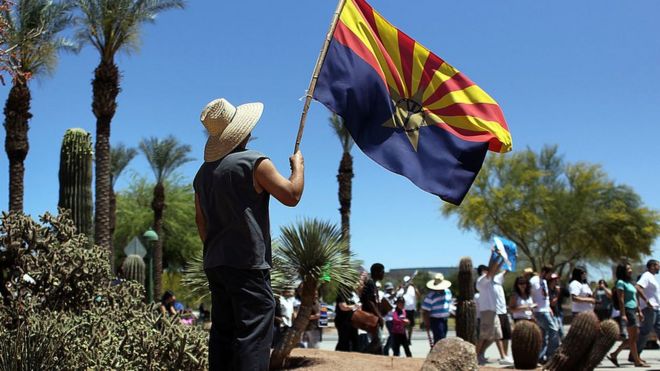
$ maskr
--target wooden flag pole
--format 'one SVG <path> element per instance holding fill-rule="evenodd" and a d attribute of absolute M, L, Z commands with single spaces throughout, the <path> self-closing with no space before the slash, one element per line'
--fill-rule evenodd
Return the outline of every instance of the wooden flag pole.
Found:
<path fill-rule="evenodd" d="M 339 16 L 347 0 L 340 0 L 335 11 L 332 21 L 316 63 L 307 92 L 304 106 L 300 122 L 297 136 L 294 149 L 294 154 L 298 151 L 303 133 L 308 110 L 311 102 L 321 67 L 325 59 L 327 52 L 330 43 L 338 21 L 339 20 Z"/>

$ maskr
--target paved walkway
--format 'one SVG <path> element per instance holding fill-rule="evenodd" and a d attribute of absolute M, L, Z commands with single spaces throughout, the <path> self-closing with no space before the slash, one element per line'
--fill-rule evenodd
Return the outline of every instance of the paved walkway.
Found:
<path fill-rule="evenodd" d="M 635 368 L 633 364 L 627 361 L 628 351 L 624 350 L 620 354 L 618 358 L 621 367 L 617 368 L 608 360 L 605 358 L 596 370 L 649 370 L 660 371 L 660 350 L 644 350 L 642 357 L 651 365 L 651 368 Z M 426 333 L 420 330 L 416 330 L 413 335 L 411 350 L 413 357 L 420 358 L 425 358 L 430 349 Z M 323 338 L 320 348 L 326 350 L 334 350 L 337 340 L 336 330 L 333 328 L 324 329 Z M 499 355 L 494 345 L 487 350 L 486 355 L 491 362 L 486 366 L 507 368 L 505 366 L 500 366 L 497 362 Z M 448 336 L 455 336 L 455 331 L 449 331 Z M 619 343 L 614 346 L 618 347 Z M 403 348 L 401 352 L 403 355 Z"/>

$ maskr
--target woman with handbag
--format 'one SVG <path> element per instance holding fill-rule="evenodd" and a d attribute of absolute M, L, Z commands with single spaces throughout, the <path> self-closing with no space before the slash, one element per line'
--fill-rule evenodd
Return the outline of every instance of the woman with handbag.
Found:
<path fill-rule="evenodd" d="M 348 352 L 353 351 L 359 351 L 358 344 L 358 330 L 352 325 L 351 320 L 354 312 L 361 308 L 359 297 L 353 290 L 350 295 L 346 295 L 345 290 L 339 290 L 336 303 L 335 325 L 338 335 L 338 341 L 335 350 Z"/>

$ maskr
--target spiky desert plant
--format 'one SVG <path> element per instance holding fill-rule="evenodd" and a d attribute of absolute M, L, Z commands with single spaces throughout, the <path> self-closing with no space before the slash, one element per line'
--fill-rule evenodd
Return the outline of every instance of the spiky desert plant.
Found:
<path fill-rule="evenodd" d="M 594 312 L 582 312 L 576 316 L 573 320 L 569 331 L 559 348 L 547 363 L 545 369 L 551 371 L 574 370 L 579 370 L 582 362 L 585 360 L 585 356 L 590 350 L 598 334 L 599 322 Z"/>
<path fill-rule="evenodd" d="M 210 291 L 207 277 L 204 270 L 202 251 L 200 250 L 194 254 L 185 267 L 181 283 L 185 287 L 201 301 L 206 300 L 210 295 Z M 274 292 L 280 292 L 286 288 L 291 287 L 294 283 L 294 275 L 290 272 L 284 272 L 283 267 L 282 258 L 278 251 L 279 245 L 275 242 L 272 244 L 274 253 L 272 258 L 273 262 L 272 267 L 270 271 L 271 287 Z"/>
<path fill-rule="evenodd" d="M 281 235 L 278 241 L 279 247 L 275 251 L 281 261 L 283 271 L 294 273 L 302 280 L 301 301 L 300 308 L 292 327 L 287 329 L 283 336 L 282 341 L 276 346 L 271 355 L 270 364 L 271 368 L 278 369 L 286 367 L 286 362 L 291 352 L 297 345 L 309 321 L 315 294 L 321 282 L 321 278 L 325 275 L 329 276 L 333 282 L 343 287 L 356 287 L 359 276 L 356 264 L 350 260 L 346 240 L 342 238 L 341 231 L 336 225 L 315 219 L 307 219 L 290 226 L 282 226 Z"/>
<path fill-rule="evenodd" d="M 474 293 L 473 268 L 471 258 L 465 257 L 460 260 L 458 276 L 459 290 L 457 301 L 456 318 L 456 332 L 457 336 L 471 343 L 476 345 L 476 330 L 477 326 L 476 321 L 476 304 L 474 300 Z"/>
<path fill-rule="evenodd" d="M 66 131 L 61 146 L 59 174 L 59 196 L 58 207 L 72 211 L 71 216 L 79 233 L 83 233 L 91 238 L 92 226 L 92 149 L 91 134 L 81 128 L 73 128 Z"/>
<path fill-rule="evenodd" d="M 90 44 L 98 51 L 100 59 L 94 73 L 92 110 L 96 120 L 95 161 L 95 243 L 104 248 L 110 250 L 110 198 L 111 186 L 110 129 L 117 105 L 116 99 L 120 91 L 120 73 L 115 61 L 116 55 L 122 51 L 128 52 L 137 49 L 140 41 L 140 29 L 143 24 L 155 22 L 157 14 L 173 8 L 183 8 L 185 2 L 181 0 L 72 0 L 80 11 L 76 20 L 77 28 L 76 37 L 81 43 Z M 109 260 L 114 257 L 110 253 Z"/>
<path fill-rule="evenodd" d="M 515 367 L 519 369 L 535 369 L 537 365 L 538 355 L 540 353 L 542 345 L 542 334 L 540 329 L 534 322 L 528 321 L 520 321 L 515 324 L 512 334 L 512 354 L 514 359 Z"/>
<path fill-rule="evenodd" d="M 23 211 L 24 175 L 24 162 L 29 150 L 28 133 L 29 129 L 31 94 L 28 82 L 35 76 L 48 76 L 54 71 L 60 50 L 75 50 L 71 42 L 58 35 L 70 25 L 72 19 L 68 2 L 54 2 L 50 0 L 16 0 L 11 7 L 5 5 L 0 13 L 0 37 L 0 49 L 7 47 L 12 51 L 0 53 L 0 63 L 3 58 L 6 63 L 0 64 L 0 68 L 7 67 L 12 76 L 12 86 L 8 94 L 4 110 L 5 117 L 4 126 L 6 130 L 5 149 L 9 162 L 9 210 Z"/>
<path fill-rule="evenodd" d="M 600 323 L 600 328 L 599 333 L 586 358 L 584 364 L 581 369 L 583 371 L 590 371 L 594 370 L 607 354 L 607 353 L 615 343 L 619 336 L 619 327 L 617 323 L 610 319 L 611 320 L 606 320 Z"/>
<path fill-rule="evenodd" d="M 122 265 L 122 271 L 125 278 L 129 280 L 135 281 L 144 286 L 145 280 L 145 264 L 141 256 L 133 254 L 126 257 Z"/>

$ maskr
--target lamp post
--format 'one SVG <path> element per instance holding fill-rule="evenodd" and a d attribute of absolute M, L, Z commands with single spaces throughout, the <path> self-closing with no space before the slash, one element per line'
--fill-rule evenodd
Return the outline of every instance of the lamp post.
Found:
<path fill-rule="evenodd" d="M 153 284 L 153 242 L 158 241 L 159 238 L 157 233 L 150 228 L 150 229 L 143 233 L 143 237 L 147 243 L 148 257 L 148 268 L 147 291 L 147 296 L 149 304 L 153 303 L 154 299 Z"/>

